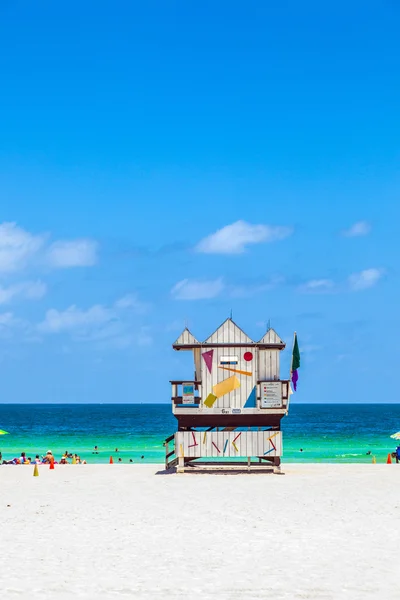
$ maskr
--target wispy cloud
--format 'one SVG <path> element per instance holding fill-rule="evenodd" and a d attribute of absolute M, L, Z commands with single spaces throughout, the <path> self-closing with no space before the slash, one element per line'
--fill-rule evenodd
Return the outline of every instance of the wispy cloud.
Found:
<path fill-rule="evenodd" d="M 213 280 L 195 280 L 185 279 L 179 282 L 172 288 L 171 293 L 172 297 L 177 300 L 197 300 L 214 298 L 220 295 L 224 289 L 225 285 L 222 278 L 220 278 Z"/>
<path fill-rule="evenodd" d="M 16 298 L 20 298 L 32 300 L 41 299 L 46 293 L 47 287 L 42 281 L 37 281 L 35 282 L 25 282 L 8 286 L 0 286 L 0 304 L 7 304 Z"/>
<path fill-rule="evenodd" d="M 28 232 L 13 222 L 0 223 L 0 273 L 9 274 L 21 271 L 31 265 L 40 266 L 49 266 L 55 269 L 86 266 L 92 266 L 97 263 L 98 244 L 94 240 L 86 239 L 80 239 L 65 241 L 56 241 L 48 246 L 48 235 L 41 234 L 37 235 Z"/>
<path fill-rule="evenodd" d="M 211 254 L 239 254 L 244 252 L 249 245 L 276 241 L 281 240 L 291 235 L 293 231 L 292 228 L 283 226 L 253 225 L 242 220 L 240 220 L 218 230 L 214 233 L 201 240 L 195 248 L 197 252 Z"/>
<path fill-rule="evenodd" d="M 76 341 L 91 341 L 105 344 L 109 343 L 116 348 L 123 348 L 132 344 L 143 345 L 148 345 L 152 343 L 152 338 L 149 330 L 135 320 L 133 316 L 142 312 L 137 308 L 139 301 L 136 296 L 133 294 L 117 300 L 112 306 L 106 306 L 99 304 L 94 305 L 86 309 L 73 305 L 64 310 L 60 310 L 53 308 L 46 312 L 44 320 L 36 327 L 39 334 L 56 335 L 66 334 Z M 136 298 L 136 303 L 128 302 L 128 298 Z"/>
<path fill-rule="evenodd" d="M 354 273 L 348 276 L 346 280 L 337 282 L 329 278 L 315 279 L 311 280 L 302 284 L 297 288 L 299 292 L 317 294 L 336 293 L 350 291 L 350 292 L 361 291 L 373 287 L 381 280 L 385 273 L 383 269 L 373 268 L 369 268 L 357 273 Z"/>
<path fill-rule="evenodd" d="M 349 288 L 353 291 L 360 291 L 375 286 L 384 275 L 384 270 L 376 268 L 371 268 L 362 271 L 358 273 L 355 273 L 349 276 L 348 281 Z"/>
<path fill-rule="evenodd" d="M 357 237 L 364 236 L 369 234 L 371 230 L 371 225 L 366 221 L 359 221 L 355 223 L 349 228 L 343 231 L 342 234 L 346 237 Z"/>
<path fill-rule="evenodd" d="M 49 265 L 54 268 L 65 268 L 91 266 L 95 265 L 97 261 L 98 244 L 94 241 L 89 239 L 77 239 L 79 240 L 63 241 L 58 241 L 51 244 L 46 253 L 46 259 Z"/>
<path fill-rule="evenodd" d="M 335 284 L 333 280 L 325 278 L 326 279 L 314 279 L 304 283 L 299 286 L 298 289 L 300 292 L 307 293 L 326 293 L 334 291 L 335 287 Z"/>
<path fill-rule="evenodd" d="M 16 223 L 8 222 L 0 224 L 0 272 L 5 273 L 10 273 L 18 271 L 24 268 L 43 246 L 45 242 L 45 237 L 40 235 L 34 235 L 18 227 Z"/>
<path fill-rule="evenodd" d="M 149 308 L 149 304 L 144 302 L 140 300 L 137 294 L 128 294 L 123 297 L 119 299 L 115 302 L 115 308 L 120 309 L 128 309 L 133 311 L 138 314 L 142 314 L 147 312 Z"/>
<path fill-rule="evenodd" d="M 247 298 L 255 296 L 274 289 L 285 283 L 285 278 L 282 276 L 274 276 L 267 281 L 259 283 L 253 283 L 249 282 L 245 284 L 227 286 L 227 293 L 230 297 L 235 298 Z"/>
<path fill-rule="evenodd" d="M 74 305 L 63 311 L 55 309 L 51 309 L 47 311 L 44 321 L 39 326 L 40 331 L 48 333 L 57 333 L 79 329 L 83 330 L 109 322 L 114 318 L 114 314 L 112 310 L 108 309 L 101 305 L 95 305 L 85 311 Z"/>

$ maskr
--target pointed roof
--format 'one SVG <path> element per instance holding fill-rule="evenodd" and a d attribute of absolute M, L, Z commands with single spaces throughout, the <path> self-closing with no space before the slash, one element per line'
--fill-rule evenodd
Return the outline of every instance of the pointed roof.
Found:
<path fill-rule="evenodd" d="M 266 345 L 271 346 L 275 345 L 281 347 L 285 347 L 285 342 L 281 339 L 273 328 L 269 328 L 268 330 L 262 338 L 258 343 L 261 345 Z"/>
<path fill-rule="evenodd" d="M 200 342 L 195 338 L 187 327 L 185 327 L 185 328 L 173 345 L 174 348 L 178 346 L 180 347 L 187 346 L 193 347 L 194 346 L 200 346 Z"/>
<path fill-rule="evenodd" d="M 239 344 L 254 344 L 254 341 L 250 339 L 244 331 L 238 327 L 234 321 L 230 318 L 228 318 L 218 327 L 216 331 L 209 336 L 205 341 L 204 344 L 230 344 L 234 345 Z"/>

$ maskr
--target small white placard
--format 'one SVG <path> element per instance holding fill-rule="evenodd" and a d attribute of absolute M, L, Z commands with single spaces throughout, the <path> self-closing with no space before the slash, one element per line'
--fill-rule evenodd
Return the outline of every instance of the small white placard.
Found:
<path fill-rule="evenodd" d="M 280 381 L 270 381 L 268 382 L 263 382 L 260 384 L 261 388 L 261 408 L 278 408 L 282 407 L 282 387 Z"/>
<path fill-rule="evenodd" d="M 185 404 L 193 404 L 194 402 L 194 384 L 190 383 L 183 383 L 182 386 L 182 403 Z"/>
<path fill-rule="evenodd" d="M 220 364 L 223 365 L 237 365 L 238 363 L 238 357 L 236 356 L 221 356 L 220 359 Z"/>

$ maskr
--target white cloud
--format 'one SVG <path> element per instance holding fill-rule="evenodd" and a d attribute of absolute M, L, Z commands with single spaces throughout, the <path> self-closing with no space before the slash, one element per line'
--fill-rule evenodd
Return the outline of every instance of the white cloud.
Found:
<path fill-rule="evenodd" d="M 5 313 L 1 313 L 0 316 L 0 328 L 12 326 L 15 322 L 15 318 L 12 312 L 9 312 Z"/>
<path fill-rule="evenodd" d="M 97 261 L 97 254 L 98 246 L 95 241 L 88 239 L 77 239 L 79 240 L 63 241 L 56 241 L 49 247 L 46 254 L 47 261 L 53 268 L 67 268 L 74 267 L 93 266 Z"/>
<path fill-rule="evenodd" d="M 238 254 L 242 253 L 246 250 L 248 245 L 266 242 L 272 242 L 283 239 L 292 234 L 292 228 L 280 226 L 258 225 L 253 225 L 244 221 L 240 220 L 224 227 L 200 241 L 196 247 L 196 251 L 201 253 L 218 254 Z"/>
<path fill-rule="evenodd" d="M 217 278 L 219 279 L 205 281 L 185 279 L 179 282 L 172 288 L 171 293 L 174 298 L 178 300 L 194 300 L 209 299 L 217 297 L 225 288 L 222 278 Z"/>
<path fill-rule="evenodd" d="M 24 268 L 29 261 L 35 256 L 44 244 L 44 237 L 34 235 L 17 226 L 16 223 L 5 222 L 0 225 L 0 272 L 9 273 L 17 271 Z"/>
<path fill-rule="evenodd" d="M 5 287 L 0 285 L 0 305 L 9 303 L 17 297 L 34 300 L 42 298 L 46 293 L 47 287 L 42 281 L 38 281 L 34 282 L 25 282 Z"/>
<path fill-rule="evenodd" d="M 299 286 L 299 291 L 306 293 L 325 293 L 333 290 L 335 285 L 331 279 L 315 279 L 307 282 Z"/>
<path fill-rule="evenodd" d="M 149 345 L 153 342 L 149 331 L 133 318 L 137 311 L 126 310 L 133 307 L 126 298 L 135 298 L 139 302 L 136 296 L 132 294 L 118 300 L 110 307 L 98 304 L 86 309 L 73 305 L 65 310 L 50 309 L 46 313 L 44 320 L 37 326 L 37 330 L 42 334 L 54 335 L 59 334 L 66 334 L 74 341 L 95 342 L 97 347 L 105 349 L 110 348 L 125 348 L 131 344 L 144 345 Z"/>
<path fill-rule="evenodd" d="M 285 278 L 282 276 L 273 276 L 270 280 L 263 283 L 257 284 L 253 284 L 249 283 L 246 285 L 234 285 L 229 287 L 228 292 L 229 296 L 233 298 L 248 298 L 265 292 L 276 288 L 285 283 Z"/>
<path fill-rule="evenodd" d="M 59 311 L 55 309 L 51 309 L 47 311 L 44 321 L 39 326 L 39 331 L 50 333 L 57 333 L 79 329 L 85 329 L 100 325 L 109 322 L 114 318 L 114 314 L 112 310 L 108 309 L 101 305 L 95 305 L 85 311 L 73 305 L 63 311 Z"/>
<path fill-rule="evenodd" d="M 146 313 L 149 307 L 148 304 L 144 303 L 139 299 L 137 294 L 128 294 L 116 301 L 114 305 L 116 309 L 128 310 L 132 310 L 136 313 Z"/>
<path fill-rule="evenodd" d="M 45 264 L 55 268 L 62 268 L 88 266 L 92 266 L 97 263 L 98 244 L 94 240 L 86 239 L 79 239 L 67 241 L 56 241 L 49 246 L 46 243 L 47 235 L 35 235 L 18 226 L 12 222 L 5 222 L 0 224 L 0 273 L 11 273 L 19 271 L 33 263 L 37 266 Z"/>
<path fill-rule="evenodd" d="M 355 223 L 348 229 L 343 231 L 343 235 L 346 237 L 357 237 L 364 236 L 369 234 L 371 230 L 371 226 L 368 222 L 364 221 L 359 221 Z"/>
<path fill-rule="evenodd" d="M 370 268 L 354 274 L 350 275 L 348 279 L 348 283 L 351 290 L 358 291 L 366 289 L 375 286 L 378 282 L 384 275 L 384 270 L 375 268 Z"/>

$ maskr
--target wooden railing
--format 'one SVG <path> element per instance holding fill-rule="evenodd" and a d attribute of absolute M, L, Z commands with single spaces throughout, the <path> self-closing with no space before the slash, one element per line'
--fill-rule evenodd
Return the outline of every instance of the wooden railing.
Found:
<path fill-rule="evenodd" d="M 200 404 L 201 398 L 201 381 L 192 380 L 174 380 L 170 382 L 172 387 L 171 394 L 172 403 L 175 405 L 185 403 L 185 398 L 183 392 L 183 385 L 188 384 L 193 385 L 194 389 L 194 393 L 193 404 Z"/>

